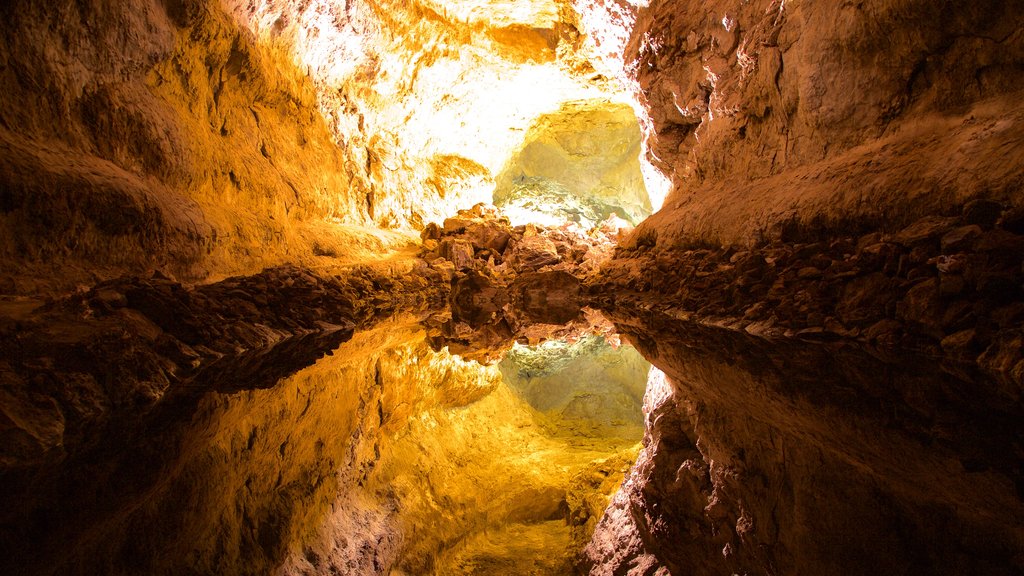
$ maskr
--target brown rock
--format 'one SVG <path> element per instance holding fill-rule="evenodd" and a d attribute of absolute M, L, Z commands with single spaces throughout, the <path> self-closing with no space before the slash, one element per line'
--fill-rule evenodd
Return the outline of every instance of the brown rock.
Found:
<path fill-rule="evenodd" d="M 843 288 L 841 297 L 836 309 L 839 320 L 847 326 L 860 325 L 877 322 L 881 318 L 885 317 L 887 308 L 896 300 L 893 291 L 895 281 L 878 272 L 865 276 L 853 279 Z"/>
<path fill-rule="evenodd" d="M 1002 214 L 1003 206 L 999 203 L 991 200 L 983 199 L 977 199 L 969 202 L 964 206 L 962 217 L 964 223 L 970 225 L 977 225 L 984 230 L 991 230 L 996 224 Z"/>
<path fill-rule="evenodd" d="M 421 238 L 424 242 L 428 240 L 432 240 L 439 241 L 442 235 L 442 232 L 439 226 L 433 222 L 429 222 L 421 232 Z"/>
<path fill-rule="evenodd" d="M 1024 206 L 1014 206 L 1004 213 L 997 224 L 999 228 L 1017 234 L 1024 235 Z"/>
<path fill-rule="evenodd" d="M 966 286 L 966 283 L 963 277 L 958 275 L 940 275 L 939 289 L 941 296 L 946 297 L 954 296 L 960 294 Z"/>
<path fill-rule="evenodd" d="M 529 235 L 516 239 L 511 245 L 511 252 L 510 257 L 516 266 L 524 270 L 536 270 L 545 266 L 557 264 L 561 261 L 555 244 L 546 237 L 538 235 Z"/>
<path fill-rule="evenodd" d="M 797 277 L 804 280 L 820 278 L 822 275 L 822 271 L 816 267 L 812 266 L 808 266 L 800 269 L 797 273 Z"/>
<path fill-rule="evenodd" d="M 903 320 L 917 324 L 933 335 L 941 334 L 940 321 L 939 285 L 938 279 L 933 278 L 921 282 L 911 288 L 897 304 L 897 314 Z"/>
<path fill-rule="evenodd" d="M 974 329 L 965 329 L 949 335 L 941 340 L 941 346 L 944 352 L 958 358 L 966 358 L 974 355 L 973 346 L 976 341 L 976 333 Z"/>
<path fill-rule="evenodd" d="M 450 261 L 457 270 L 464 270 L 474 267 L 474 251 L 472 243 L 467 240 L 447 238 L 441 241 L 438 251 L 442 257 Z"/>
<path fill-rule="evenodd" d="M 982 235 L 982 228 L 973 224 L 957 228 L 945 234 L 941 240 L 941 246 L 942 252 L 947 254 L 971 249 L 975 241 Z"/>
<path fill-rule="evenodd" d="M 936 216 L 927 216 L 918 220 L 895 235 L 894 240 L 903 245 L 909 247 L 914 247 L 918 244 L 932 242 L 938 240 L 943 234 L 947 233 L 952 226 L 956 222 L 955 218 Z"/>

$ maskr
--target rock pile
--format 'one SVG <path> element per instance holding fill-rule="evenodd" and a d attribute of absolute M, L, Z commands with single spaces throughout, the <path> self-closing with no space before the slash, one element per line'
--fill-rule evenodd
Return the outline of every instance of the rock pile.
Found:
<path fill-rule="evenodd" d="M 405 275 L 385 276 L 367 266 L 356 266 L 334 277 L 322 277 L 309 270 L 291 266 L 268 269 L 258 274 L 190 288 L 156 273 L 152 278 L 123 278 L 102 283 L 90 290 L 46 305 L 26 320 L 0 320 L 0 349 L 5 350 L 0 372 L 4 395 L 1 464 L 19 466 L 62 458 L 65 453 L 96 435 L 89 433 L 113 420 L 140 417 L 158 407 L 194 399 L 207 390 L 231 391 L 273 386 L 280 378 L 309 365 L 352 336 L 353 330 L 403 311 L 421 311 L 430 306 L 443 306 L 445 286 L 432 270 L 421 264 Z"/>
<path fill-rule="evenodd" d="M 588 232 L 568 224 L 556 229 L 535 225 L 513 226 L 494 207 L 479 204 L 445 220 L 442 226 L 431 223 L 424 229 L 422 257 L 432 269 L 450 281 L 450 317 L 437 318 L 430 330 L 431 341 L 435 347 L 448 346 L 453 353 L 485 362 L 496 361 L 515 340 L 533 344 L 548 338 L 573 338 L 585 333 L 611 333 L 612 327 L 592 311 L 585 309 L 583 285 L 589 282 L 612 252 L 616 238 L 622 228 L 613 220 Z"/>
<path fill-rule="evenodd" d="M 615 253 L 591 291 L 597 307 L 608 309 L 620 307 L 662 311 L 677 316 L 770 338 L 791 337 L 812 340 L 856 339 L 882 354 L 905 349 L 944 359 L 951 365 L 975 364 L 1002 385 L 1010 398 L 1019 399 L 1024 385 L 1024 267 L 1024 217 L 1019 210 L 1004 211 L 1002 205 L 984 200 L 968 203 L 957 217 L 927 216 L 893 233 L 833 234 L 814 242 L 773 242 L 751 247 L 663 246 L 653 234 L 640 235 Z"/>

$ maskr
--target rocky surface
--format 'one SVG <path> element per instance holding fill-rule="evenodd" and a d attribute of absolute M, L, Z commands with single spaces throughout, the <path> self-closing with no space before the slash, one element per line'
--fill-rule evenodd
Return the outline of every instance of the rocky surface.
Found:
<path fill-rule="evenodd" d="M 1024 254 L 1018 210 L 991 201 L 972 201 L 955 216 L 926 216 L 897 231 L 826 236 L 819 230 L 791 228 L 784 239 L 737 247 L 666 245 L 652 233 L 634 235 L 607 264 L 592 288 L 596 305 L 669 379 L 648 387 L 646 444 L 630 477 L 602 521 L 585 561 L 592 574 L 717 573 L 738 572 L 850 574 L 927 572 L 1012 574 L 1021 569 L 1020 556 L 1024 446 L 1017 423 L 1022 416 Z"/>
<path fill-rule="evenodd" d="M 128 273 L 143 274 L 157 267 L 184 281 L 257 273 L 263 267 L 288 263 L 320 267 L 332 244 L 346 244 L 352 256 L 409 241 L 363 231 L 357 226 L 372 223 L 364 196 L 354 189 L 346 158 L 317 109 L 315 91 L 303 72 L 234 23 L 217 2 L 150 2 L 128 5 L 112 2 L 13 2 L 2 7 L 3 36 L 0 111 L 0 189 L 0 256 L 4 263 L 0 289 L 5 293 L 33 294 L 63 292 Z"/>
<path fill-rule="evenodd" d="M 663 208 L 636 228 L 587 291 L 593 302 L 667 378 L 648 384 L 646 444 L 622 491 L 615 496 L 583 561 L 590 574 L 718 574 L 1017 573 L 1021 566 L 1021 488 L 1022 297 L 1020 94 L 1021 16 L 1012 3 L 993 1 L 962 7 L 946 3 L 874 1 L 827 5 L 798 2 L 687 2 L 664 0 L 631 10 L 606 2 L 609 16 L 636 23 L 626 47 L 626 67 L 650 115 L 649 156 L 675 184 Z"/>
<path fill-rule="evenodd" d="M 612 327 L 587 307 L 581 286 L 597 272 L 599 265 L 611 254 L 615 239 L 625 232 L 614 218 L 588 232 L 569 224 L 556 228 L 533 225 L 513 226 L 492 207 L 481 204 L 445 220 L 443 226 L 429 224 L 422 233 L 424 245 L 421 255 L 435 271 L 447 275 L 451 284 L 451 318 L 435 318 L 430 334 L 437 347 L 445 346 L 464 357 L 489 362 L 497 360 L 517 341 L 534 344 L 550 338 L 576 338 L 587 333 L 613 334 Z"/>
<path fill-rule="evenodd" d="M 641 132 L 632 108 L 624 103 L 597 100 L 565 103 L 558 111 L 538 117 L 524 135 L 522 145 L 513 151 L 505 165 L 495 179 L 494 204 L 518 223 L 543 223 L 546 218 L 552 223 L 575 222 L 585 229 L 594 227 L 614 214 L 634 225 L 651 214 L 651 203 L 644 184 L 640 161 Z"/>
<path fill-rule="evenodd" d="M 564 0 L 531 0 L 512 3 L 486 0 L 451 3 L 432 0 L 356 0 L 340 3 L 329 0 L 271 0 L 257 4 L 240 0 L 222 2 L 239 24 L 308 74 L 318 96 L 318 106 L 338 142 L 345 148 L 354 191 L 360 191 L 374 221 L 384 226 L 423 225 L 452 215 L 456 209 L 491 201 L 494 181 L 513 151 L 529 143 L 522 138 L 538 116 L 556 112 L 567 101 L 604 99 L 612 110 L 630 99 L 615 81 L 596 72 L 576 11 Z"/>
<path fill-rule="evenodd" d="M 846 340 L 823 343 L 757 336 L 726 328 L 705 326 L 657 312 L 620 311 L 609 315 L 639 350 L 665 372 L 648 382 L 645 410 L 648 424 L 642 451 L 627 480 L 599 524 L 584 563 L 590 574 L 714 574 L 729 573 L 910 574 L 1017 573 L 1021 570 L 1022 468 L 1021 403 L 1008 400 L 990 378 L 977 373 L 948 373 L 931 357 L 906 352 L 884 359 L 862 343 Z"/>
<path fill-rule="evenodd" d="M 895 232 L 821 237 L 798 228 L 788 232 L 794 240 L 766 242 L 750 247 L 665 247 L 655 234 L 634 236 L 616 255 L 593 286 L 603 309 L 642 307 L 705 324 L 719 325 L 758 336 L 799 338 L 807 341 L 856 340 L 875 348 L 881 356 L 911 351 L 942 359 L 948 370 L 978 369 L 994 380 L 1008 401 L 1019 402 L 1024 391 L 1024 362 L 1021 327 L 1024 320 L 1024 242 L 1020 211 L 989 201 L 974 201 L 965 205 L 958 216 L 927 216 Z"/>
<path fill-rule="evenodd" d="M 0 5 L 0 401 L 0 569 L 27 574 L 498 574 L 587 572 L 593 574 L 1017 574 L 1024 570 L 1021 419 L 1024 276 L 1022 91 L 1023 15 L 1014 2 L 719 0 L 456 2 L 377 0 L 154 0 L 133 3 L 23 0 Z M 509 387 L 495 364 L 510 347 L 617 330 L 659 367 L 646 385 L 644 445 L 623 486 L 604 507 L 635 452 L 625 436 L 572 420 L 617 398 L 636 404 L 636 385 L 550 390 L 566 378 L 549 374 Z M 641 216 L 649 208 L 636 175 L 654 183 L 650 160 L 674 185 L 665 207 L 631 231 L 607 220 L 601 230 L 513 224 L 477 201 L 529 204 L 593 193 L 559 214 Z"/>
<path fill-rule="evenodd" d="M 105 477 L 89 462 L 96 457 L 99 466 L 115 465 L 136 442 L 145 443 L 146 431 L 165 426 L 176 428 L 191 418 L 199 403 L 212 392 L 223 394 L 274 387 L 279 381 L 310 365 L 350 338 L 355 328 L 365 328 L 395 314 L 440 306 L 446 298 L 444 287 L 426 267 L 386 276 L 369 267 L 358 267 L 343 275 L 324 278 L 297 267 L 283 267 L 190 289 L 164 277 L 126 278 L 105 282 L 88 291 L 45 304 L 33 311 L 4 317 L 0 346 L 5 351 L 2 365 L 3 467 L 2 482 L 9 499 L 3 517 L 5 562 L 29 567 L 35 554 L 45 554 L 53 519 L 61 500 L 82 492 L 66 485 L 68 474 L 83 474 L 89 485 Z M 152 459 L 140 480 L 168 465 L 147 445 L 143 454 Z"/>
<path fill-rule="evenodd" d="M 3 436 L 0 482 L 9 502 L 0 521 L 4 536 L 3 565 L 27 574 L 178 573 L 184 565 L 199 573 L 258 574 L 276 570 L 283 574 L 358 573 L 362 574 L 478 572 L 515 575 L 525 561 L 548 574 L 567 570 L 590 536 L 611 492 L 632 460 L 640 427 L 604 421 L 602 412 L 623 416 L 600 402 L 547 412 L 532 407 L 503 381 L 498 369 L 455 357 L 416 323 L 433 332 L 453 318 L 480 321 L 473 293 L 462 297 L 466 275 L 444 258 L 355 266 L 328 277 L 297 267 L 270 268 L 259 274 L 189 287 L 160 275 L 103 281 L 90 290 L 50 301 L 7 300 L 0 332 Z M 514 289 L 507 310 L 524 340 L 581 333 L 591 325 L 611 326 L 580 312 L 579 281 L 555 263 L 527 266 L 527 248 L 518 248 L 521 268 L 504 271 Z M 465 355 L 497 359 L 514 339 L 472 339 Z M 633 390 L 640 384 L 606 360 L 591 372 L 592 386 L 605 377 Z M 508 226 L 474 211 L 479 231 Z M 514 246 L 524 240 L 523 230 L 511 230 Z M 644 362 L 633 352 L 633 368 Z"/>
<path fill-rule="evenodd" d="M 625 60 L 651 117 L 650 157 L 676 184 L 661 213 L 645 225 L 675 237 L 744 244 L 763 234 L 777 235 L 789 220 L 804 224 L 866 219 L 903 227 L 918 217 L 979 197 L 1020 205 L 1021 163 L 1020 55 L 1024 50 L 1023 17 L 1012 2 L 993 0 L 965 6 L 920 0 L 894 2 L 886 0 L 824 5 L 775 0 L 696 2 L 659 0 L 637 10 Z"/>

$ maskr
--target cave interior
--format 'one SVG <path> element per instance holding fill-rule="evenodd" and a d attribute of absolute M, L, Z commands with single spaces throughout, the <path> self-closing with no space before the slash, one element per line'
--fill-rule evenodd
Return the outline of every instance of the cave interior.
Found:
<path fill-rule="evenodd" d="M 838 3 L 780 0 L 8 0 L 0 9 L 0 573 L 30 575 L 618 576 L 1024 574 L 1024 7 L 1012 0 L 862 0 Z"/>

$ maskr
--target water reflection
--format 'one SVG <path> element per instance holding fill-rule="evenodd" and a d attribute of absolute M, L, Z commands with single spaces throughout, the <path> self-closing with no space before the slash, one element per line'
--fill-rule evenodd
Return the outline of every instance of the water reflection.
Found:
<path fill-rule="evenodd" d="M 876 573 L 1009 574 L 1021 570 L 1024 529 L 1022 466 L 1024 459 L 1024 416 L 1020 404 L 1006 401 L 995 384 L 965 368 L 951 370 L 930 358 L 884 355 L 850 342 L 814 343 L 794 339 L 766 340 L 735 331 L 700 326 L 650 314 L 639 317 L 620 311 L 610 316 L 623 335 L 668 376 L 673 393 L 646 406 L 649 428 L 642 453 L 625 490 L 598 531 L 588 562 L 603 569 L 646 559 L 675 573 L 705 574 L 734 572 L 844 574 Z M 615 557 L 630 541 L 636 546 L 630 558 Z"/>

